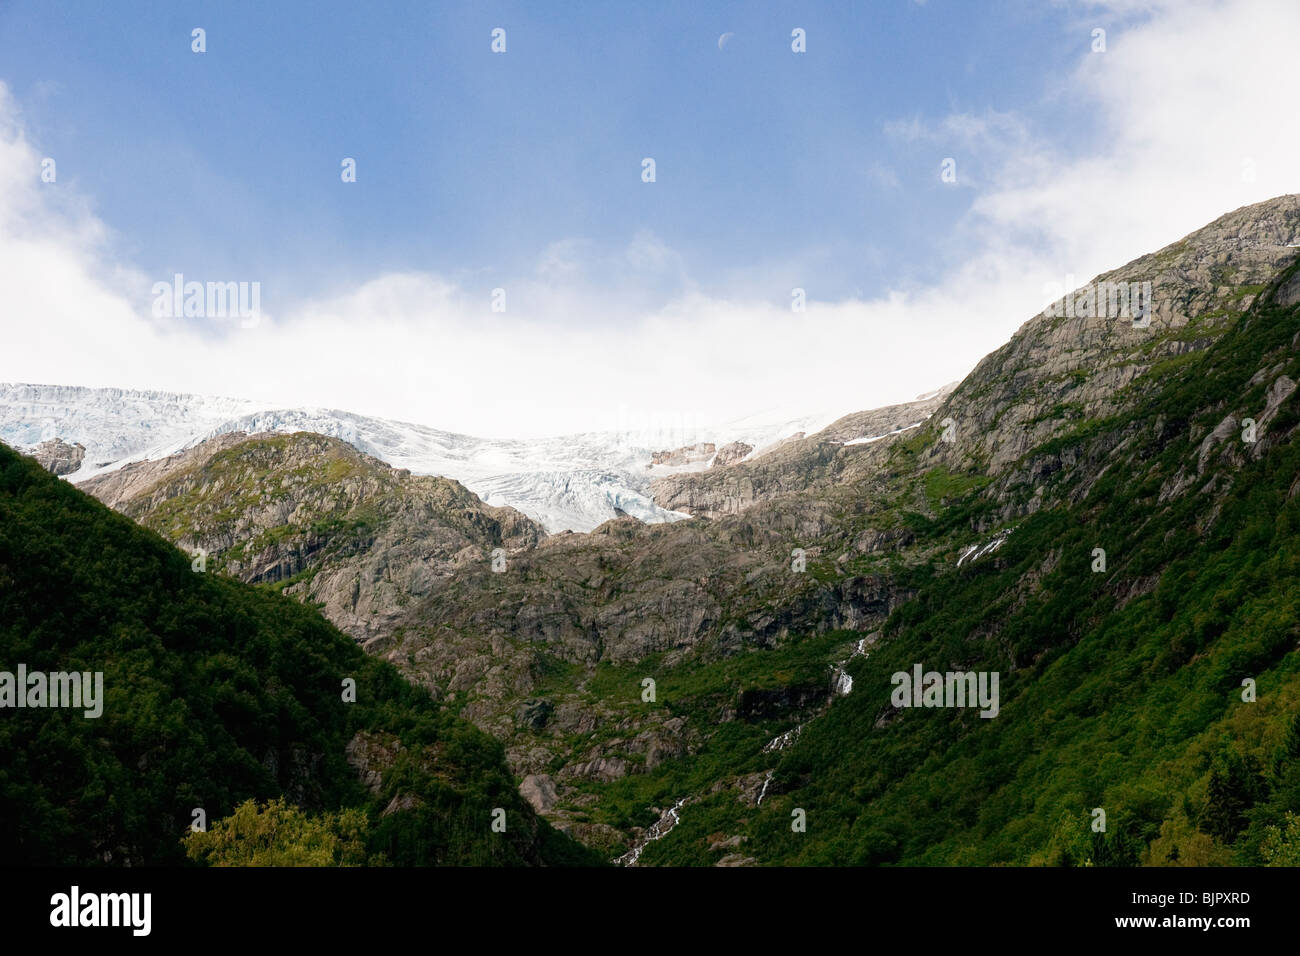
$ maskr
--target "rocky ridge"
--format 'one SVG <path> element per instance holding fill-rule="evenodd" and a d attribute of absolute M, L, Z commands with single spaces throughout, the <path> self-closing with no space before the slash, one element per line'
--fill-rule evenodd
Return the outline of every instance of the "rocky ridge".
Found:
<path fill-rule="evenodd" d="M 164 460 L 136 463 L 86 482 L 83 489 L 194 554 L 203 551 L 208 567 L 248 582 L 272 585 L 320 607 L 336 626 L 360 641 L 384 632 L 405 606 L 432 590 L 435 581 L 473 563 L 490 566 L 496 549 L 503 555 L 536 545 L 544 534 L 538 525 L 512 509 L 487 506 L 456 482 L 395 469 L 339 440 L 308 433 L 247 436 L 231 432 Z"/>

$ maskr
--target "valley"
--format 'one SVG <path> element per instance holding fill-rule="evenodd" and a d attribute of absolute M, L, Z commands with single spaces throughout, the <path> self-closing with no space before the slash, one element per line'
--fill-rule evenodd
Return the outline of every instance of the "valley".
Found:
<path fill-rule="evenodd" d="M 1300 197 L 1287 196 L 1231 212 L 1187 237 L 1092 280 L 1153 290 L 1141 322 L 1077 307 L 1035 315 L 960 382 L 909 404 L 746 431 L 742 427 L 630 452 L 605 435 L 573 444 L 563 469 L 522 472 L 510 461 L 542 461 L 561 444 L 474 444 L 443 432 L 335 413 L 260 412 L 153 395 L 154 407 L 182 404 L 181 424 L 148 446 L 110 426 L 96 394 L 43 386 L 5 386 L 0 415 L 5 441 L 60 441 L 49 461 L 70 462 L 66 449 L 80 443 L 87 462 L 114 462 L 63 478 L 188 555 L 203 551 L 212 577 L 275 592 L 323 615 L 367 654 L 499 746 L 515 799 L 598 858 L 617 865 L 1260 864 L 1283 858 L 1277 836 L 1300 806 L 1299 449 L 1293 393 L 1300 378 Z M 899 707 L 891 674 L 978 672 L 979 706 Z M 53 398 L 71 405 L 47 434 Z M 1106 809 L 1107 830 L 1088 828 L 1094 808 Z M 485 473 L 488 454 L 509 458 L 499 473 Z M 1239 691 L 1248 678 L 1260 691 L 1250 702 Z"/>

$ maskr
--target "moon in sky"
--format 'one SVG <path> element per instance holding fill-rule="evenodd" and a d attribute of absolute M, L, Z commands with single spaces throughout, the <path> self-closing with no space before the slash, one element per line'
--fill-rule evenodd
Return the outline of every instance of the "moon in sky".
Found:
<path fill-rule="evenodd" d="M 725 32 L 718 39 L 717 43 L 719 50 L 722 50 L 726 44 L 735 34 L 731 32 Z"/>

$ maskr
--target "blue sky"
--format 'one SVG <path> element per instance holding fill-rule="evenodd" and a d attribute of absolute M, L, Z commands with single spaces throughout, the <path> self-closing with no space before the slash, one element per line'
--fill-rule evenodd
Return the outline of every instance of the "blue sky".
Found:
<path fill-rule="evenodd" d="M 1044 305 L 1047 284 L 1086 279 L 1174 241 L 1232 208 L 1298 190 L 1300 138 L 1289 91 L 1300 7 L 1291 0 L 1053 0 L 670 3 L 42 3 L 13 0 L 0 6 L 0 332 L 0 381 L 149 388 L 238 396 L 281 405 L 327 405 L 487 435 L 551 434 L 608 425 L 611 406 L 715 422 L 766 407 L 845 412 L 901 401 L 960 378 Z M 190 280 L 259 283 L 262 315 L 254 327 L 151 315 L 151 287 L 178 272 Z M 493 28 L 506 29 L 507 53 L 490 52 Z M 340 181 L 343 158 L 356 158 L 357 183 Z M 655 158 L 657 182 L 641 182 L 642 158 Z M 940 181 L 943 158 L 956 159 L 957 182 Z M 206 53 L 191 52 L 192 28 L 206 30 Z M 807 53 L 791 52 L 793 28 L 806 30 Z M 494 288 L 507 290 L 507 312 L 490 311 Z M 57 161 L 57 182 L 41 180 L 42 159 Z M 791 311 L 793 289 L 805 289 L 807 311 Z"/>
<path fill-rule="evenodd" d="M 701 288 L 724 288 L 773 262 L 806 262 L 804 285 L 827 297 L 880 292 L 888 283 L 933 281 L 952 251 L 945 238 L 970 204 L 973 193 L 939 183 L 938 164 L 963 144 L 901 142 L 885 133 L 890 122 L 971 110 L 1015 110 L 1064 134 L 1065 120 L 1040 108 L 1046 73 L 1091 42 L 1070 10 L 1026 2 L 983 4 L 931 3 L 420 3 L 12 4 L 0 12 L 0 67 L 43 150 L 58 158 L 61 175 L 94 198 L 97 211 L 147 273 L 257 274 L 282 297 L 392 269 L 430 269 L 490 288 L 529 265 L 550 242 L 571 237 L 615 245 L 647 230 L 683 255 Z M 978 152 L 960 155 L 959 174 L 976 178 L 985 171 Z M 341 158 L 358 160 L 357 184 L 340 183 Z M 490 30 L 507 30 L 507 54 L 490 53 Z M 790 51 L 792 28 L 807 30 L 809 54 Z M 640 160 L 656 158 L 657 183 L 640 182 Z M 189 50 L 193 26 L 207 30 L 207 53 Z M 774 280 L 768 295 L 788 299 L 790 287 Z"/>

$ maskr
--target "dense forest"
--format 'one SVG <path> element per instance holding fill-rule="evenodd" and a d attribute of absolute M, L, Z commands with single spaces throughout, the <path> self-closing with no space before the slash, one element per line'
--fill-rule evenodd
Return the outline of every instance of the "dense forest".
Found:
<path fill-rule="evenodd" d="M 464 722 L 443 714 L 430 698 L 299 602 L 191 567 L 190 557 L 7 448 L 0 445 L 0 672 L 103 672 L 104 698 L 99 718 L 71 708 L 3 709 L 0 720 L 0 864 L 172 864 L 190 861 L 242 862 L 221 849 L 222 834 L 259 832 L 273 861 L 412 864 L 556 864 L 593 862 L 588 852 L 541 821 L 519 797 L 498 743 Z"/>

